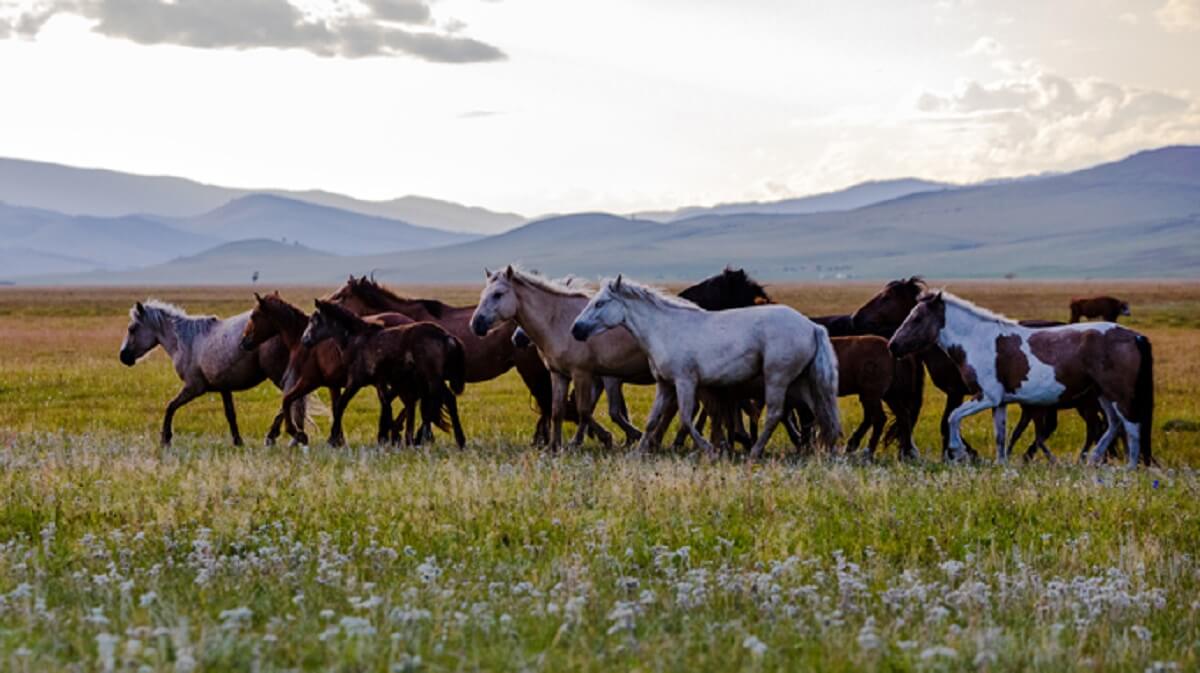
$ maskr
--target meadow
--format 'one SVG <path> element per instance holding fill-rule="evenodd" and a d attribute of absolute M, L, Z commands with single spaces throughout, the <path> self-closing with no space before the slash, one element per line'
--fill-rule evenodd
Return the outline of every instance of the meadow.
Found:
<path fill-rule="evenodd" d="M 1035 283 L 950 282 L 949 289 L 1014 318 L 1065 318 L 1068 297 L 1105 291 L 1131 301 L 1129 325 L 1151 336 L 1156 357 L 1155 469 L 1074 466 L 1083 426 L 1067 413 L 1051 443 L 1063 464 L 945 466 L 935 460 L 941 397 L 930 385 L 916 438 L 926 461 L 900 465 L 890 449 L 870 466 L 827 457 L 803 462 L 787 456 L 781 431 L 767 463 L 699 463 L 682 454 L 636 459 L 592 445 L 554 457 L 527 447 L 536 414 L 516 375 L 469 387 L 460 402 L 469 447 L 460 452 L 442 435 L 434 447 L 398 450 L 373 445 L 375 396 L 360 393 L 346 418 L 350 447 L 263 448 L 260 440 L 278 404 L 278 392 L 268 384 L 236 396 L 245 447 L 231 447 L 217 396 L 204 397 L 177 413 L 175 445 L 164 450 L 155 443 L 163 409 L 179 383 L 161 350 L 129 369 L 116 359 L 132 301 L 154 295 L 196 312 L 226 315 L 249 308 L 251 288 L 0 289 L 0 671 L 537 670 L 1196 670 L 1200 665 L 1200 347 L 1200 284 L 1175 282 Z M 774 285 L 771 295 L 812 315 L 850 311 L 876 291 L 877 283 Z M 406 293 L 474 303 L 478 287 L 403 287 Z M 991 455 L 987 416 L 969 422 L 967 439 Z M 651 390 L 627 390 L 635 424 L 645 417 Z M 306 304 L 331 288 L 281 288 L 286 299 Z M 858 423 L 857 402 L 843 399 L 844 425 Z M 329 420 L 317 414 L 311 437 L 323 438 Z"/>

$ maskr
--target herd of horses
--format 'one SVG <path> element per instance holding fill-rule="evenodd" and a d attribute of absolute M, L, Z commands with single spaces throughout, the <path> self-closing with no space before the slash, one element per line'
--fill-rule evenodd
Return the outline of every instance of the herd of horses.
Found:
<path fill-rule="evenodd" d="M 267 438 L 271 445 L 285 430 L 296 444 L 306 444 L 307 395 L 326 387 L 333 407 L 329 444 L 344 445 L 343 416 L 348 404 L 363 387 L 374 387 L 380 404 L 377 441 L 413 445 L 432 440 L 435 428 L 451 433 L 460 448 L 466 443 L 456 401 L 467 384 L 493 379 L 515 368 L 537 405 L 533 444 L 560 449 L 564 421 L 578 425 L 569 447 L 591 437 L 611 448 L 613 437 L 593 416 L 600 396 L 608 397 L 608 415 L 640 453 L 659 448 L 671 421 L 678 415 L 677 449 L 690 441 L 712 459 L 740 444 L 757 460 L 779 424 L 798 451 L 833 450 L 843 437 L 837 397 L 857 396 L 864 416 L 843 450 L 872 458 L 882 442 L 896 445 L 903 460 L 920 457 L 912 436 L 921 411 L 926 377 L 946 395 L 940 426 L 944 461 L 979 457 L 961 435 L 961 422 L 972 414 L 992 409 L 997 459 L 1005 462 L 1028 424 L 1035 434 L 1024 458 L 1054 457 L 1045 444 L 1056 428 L 1059 410 L 1076 410 L 1088 429 L 1079 459 L 1102 463 L 1115 440 L 1123 439 L 1130 467 L 1152 463 L 1153 357 L 1148 338 L 1115 322 L 1129 305 L 1111 297 L 1073 300 L 1070 324 L 1044 320 L 1015 322 L 944 291 L 930 292 L 920 277 L 893 280 L 851 314 L 810 317 L 772 300 L 765 288 L 740 269 L 727 269 L 675 295 L 617 276 L 594 288 L 571 277 L 554 281 L 512 266 L 489 273 L 477 306 L 453 307 L 436 300 L 405 298 L 368 277 L 352 277 L 307 313 L 275 294 L 257 295 L 252 310 L 232 317 L 192 316 L 170 304 L 153 300 L 134 304 L 119 359 L 130 366 L 161 344 L 184 385 L 166 407 L 160 441 L 171 443 L 173 415 L 180 407 L 204 393 L 219 392 L 234 443 L 241 444 L 232 394 L 269 380 L 284 392 Z M 621 387 L 626 384 L 655 385 L 655 398 L 644 429 L 631 422 Z M 1011 437 L 1006 434 L 1007 406 L 1018 403 L 1022 414 Z M 402 407 L 393 419 L 392 402 L 398 398 Z"/>

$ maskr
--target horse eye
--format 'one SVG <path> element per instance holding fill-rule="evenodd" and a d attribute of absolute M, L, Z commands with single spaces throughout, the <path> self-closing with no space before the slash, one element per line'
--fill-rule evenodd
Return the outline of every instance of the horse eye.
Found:
<path fill-rule="evenodd" d="M 494 299 L 500 299 L 502 295 L 503 294 L 499 291 L 495 291 L 492 295 L 493 300 Z"/>

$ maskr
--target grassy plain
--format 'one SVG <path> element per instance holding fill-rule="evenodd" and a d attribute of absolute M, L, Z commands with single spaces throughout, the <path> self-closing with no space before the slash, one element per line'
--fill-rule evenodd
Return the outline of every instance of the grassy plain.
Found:
<path fill-rule="evenodd" d="M 372 447 L 375 400 L 362 394 L 348 416 L 349 449 L 259 447 L 279 395 L 267 385 L 237 396 L 246 448 L 231 448 L 217 397 L 203 398 L 179 411 L 173 448 L 155 446 L 162 409 L 179 384 L 161 351 L 128 370 L 115 358 L 132 300 L 152 294 L 198 312 L 229 314 L 248 308 L 249 288 L 0 289 L 0 670 L 752 670 L 1196 670 L 1200 661 L 1200 424 L 1200 283 L 958 283 L 950 289 L 1015 318 L 1064 318 L 1069 295 L 1109 292 L 1130 300 L 1135 314 L 1127 323 L 1152 337 L 1157 360 L 1155 451 L 1164 468 L 1134 473 L 1071 466 L 947 467 L 935 464 L 855 466 L 833 461 L 697 464 L 672 455 L 639 461 L 593 447 L 554 458 L 526 448 L 535 416 L 515 375 L 468 388 L 460 403 L 470 447 L 393 451 Z M 774 297 L 813 315 L 848 311 L 875 292 L 873 283 L 773 286 Z M 931 387 L 916 439 L 931 458 L 941 398 Z M 1068 458 L 1082 440 L 1081 424 L 1065 415 L 1053 448 Z M 465 303 L 475 299 L 477 288 L 404 288 L 405 292 Z M 645 416 L 650 390 L 629 391 L 635 423 Z M 329 288 L 283 288 L 286 297 L 304 303 Z M 986 417 L 966 429 L 975 446 L 988 446 Z M 847 426 L 859 419 L 856 402 L 842 401 Z"/>

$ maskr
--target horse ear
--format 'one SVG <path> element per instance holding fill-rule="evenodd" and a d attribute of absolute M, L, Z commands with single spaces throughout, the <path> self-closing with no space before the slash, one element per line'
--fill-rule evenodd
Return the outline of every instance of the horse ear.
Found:
<path fill-rule="evenodd" d="M 257 303 L 261 304 L 263 301 L 263 297 L 257 292 L 253 293 Z"/>
<path fill-rule="evenodd" d="M 485 266 L 483 269 L 483 274 L 484 272 L 485 279 L 490 280 L 492 274 L 491 273 L 489 269 Z"/>
<path fill-rule="evenodd" d="M 138 300 L 135 304 L 135 309 L 138 316 L 144 316 L 146 311 L 144 305 Z"/>
<path fill-rule="evenodd" d="M 618 274 L 613 284 L 614 289 L 619 289 L 621 286 L 623 274 Z"/>
<path fill-rule="evenodd" d="M 507 279 L 512 279 L 514 274 L 514 270 L 511 264 L 507 266 L 505 274 Z"/>

